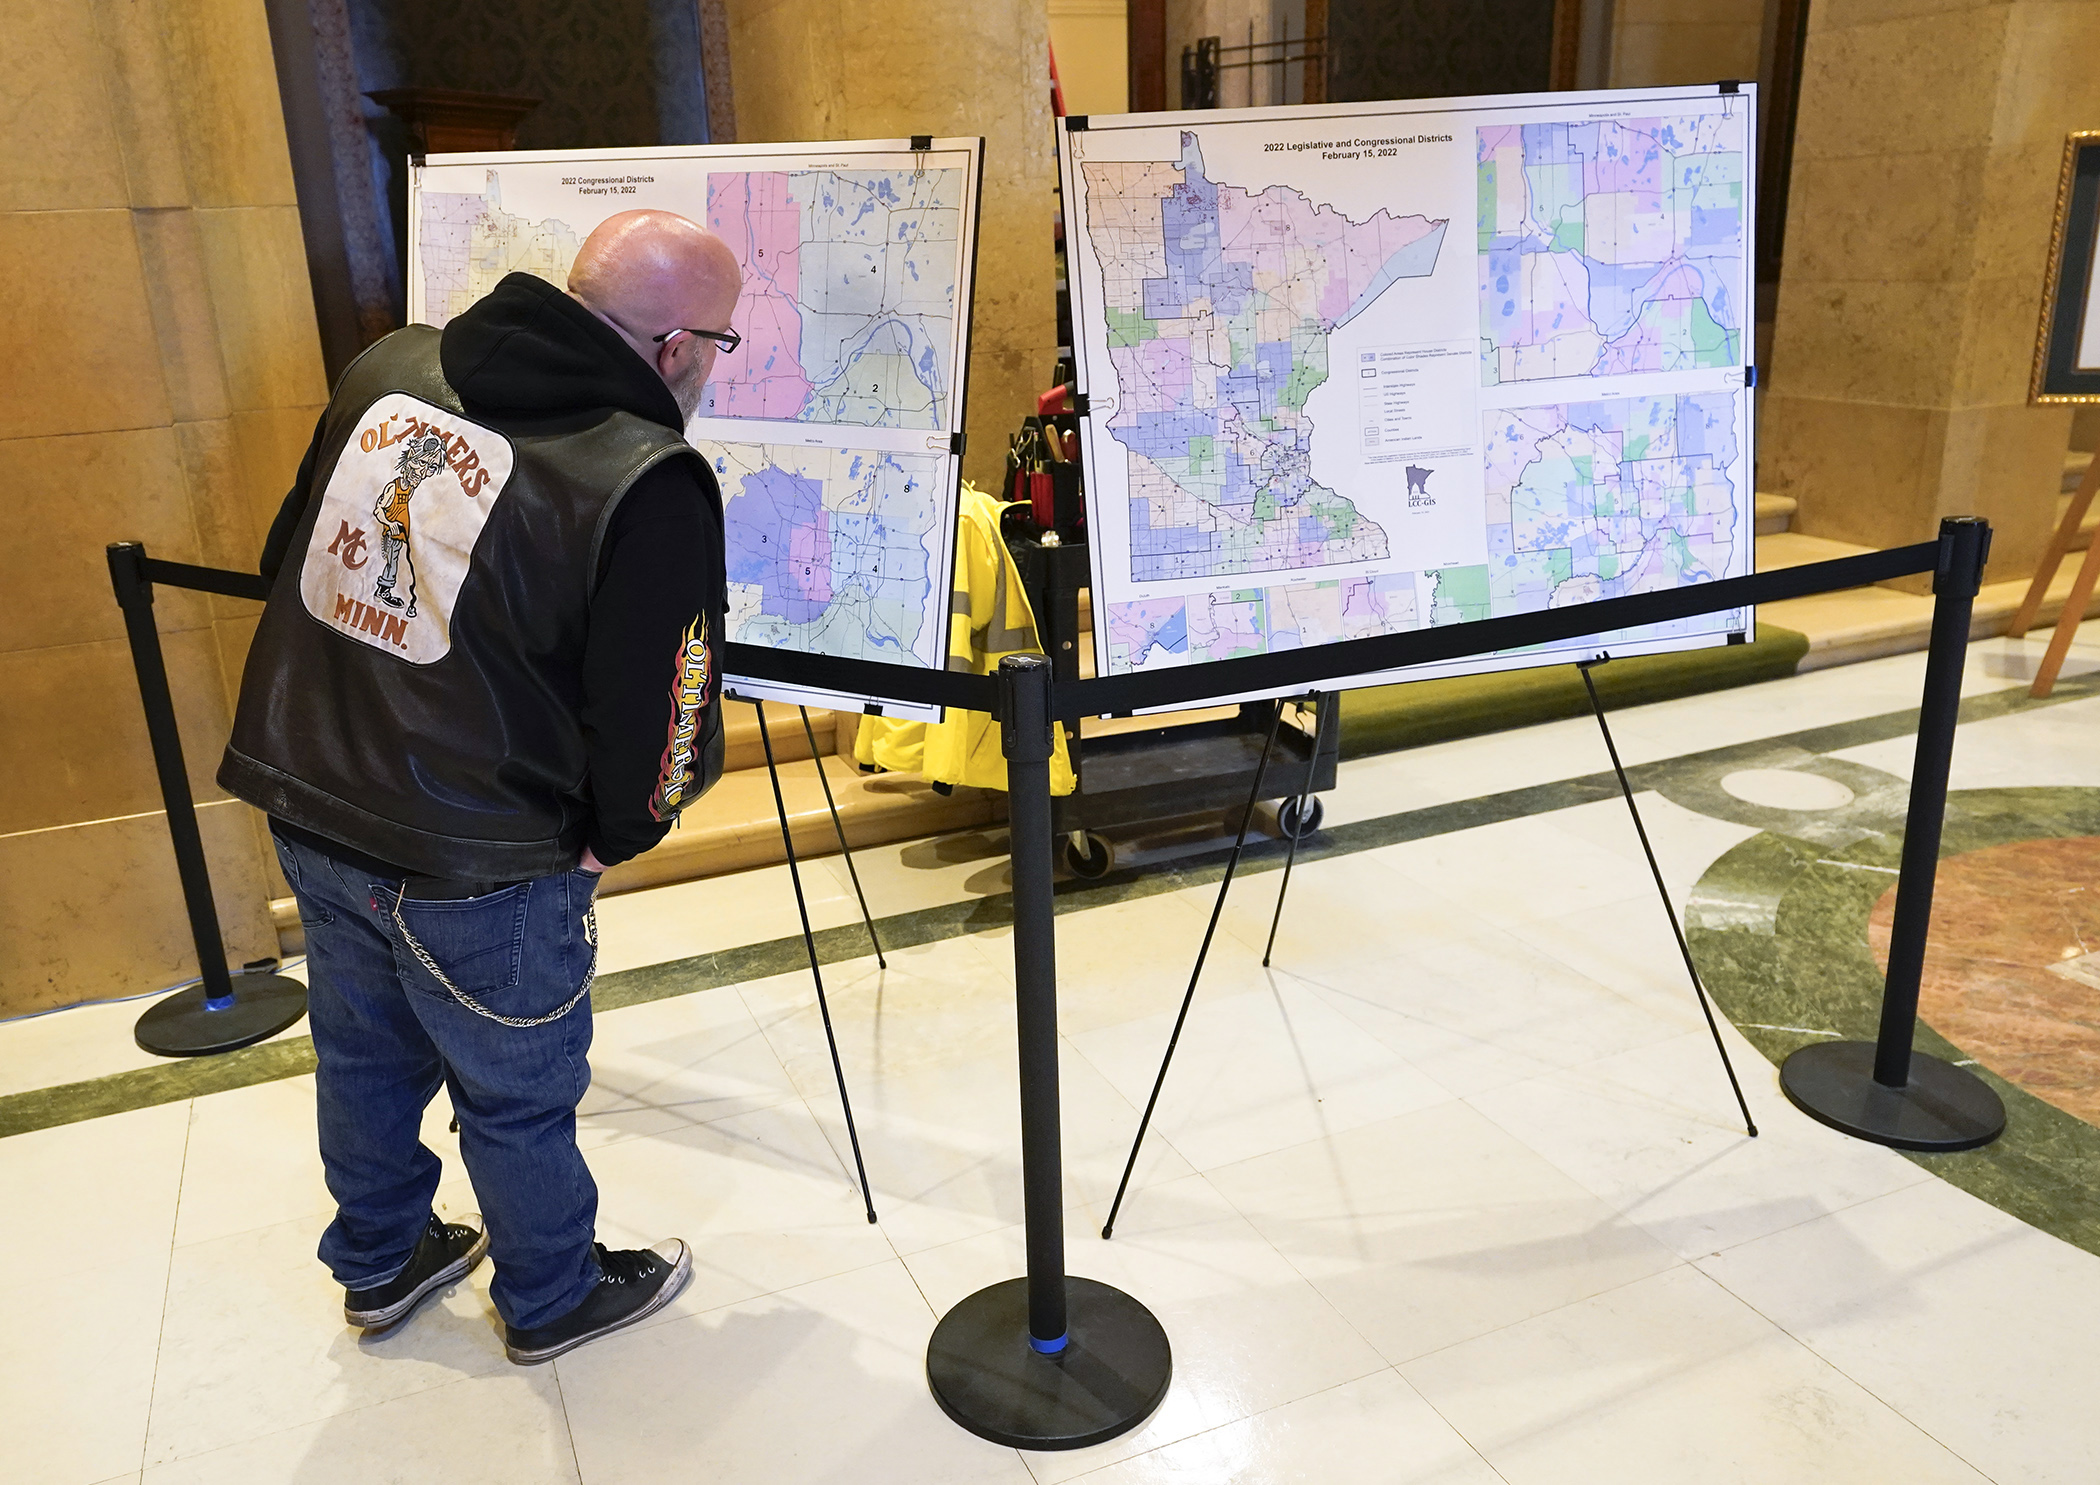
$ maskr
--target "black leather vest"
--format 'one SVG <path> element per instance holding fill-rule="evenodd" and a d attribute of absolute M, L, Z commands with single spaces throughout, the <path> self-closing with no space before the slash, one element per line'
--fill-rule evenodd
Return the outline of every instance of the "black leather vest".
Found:
<path fill-rule="evenodd" d="M 439 330 L 413 325 L 379 341 L 345 373 L 328 408 L 308 499 L 248 655 L 232 737 L 217 777 L 223 788 L 272 815 L 423 875 L 483 880 L 525 879 L 573 867 L 586 841 L 590 804 L 580 711 L 587 618 L 603 536 L 617 504 L 640 474 L 666 459 L 699 456 L 673 431 L 621 410 L 501 432 L 467 417 L 439 367 Z"/>

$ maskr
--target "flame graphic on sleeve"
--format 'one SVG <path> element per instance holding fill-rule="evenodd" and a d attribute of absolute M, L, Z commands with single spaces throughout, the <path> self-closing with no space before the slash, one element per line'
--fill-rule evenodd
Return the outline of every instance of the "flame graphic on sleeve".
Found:
<path fill-rule="evenodd" d="M 705 615 L 696 616 L 681 637 L 674 661 L 674 678 L 670 689 L 673 711 L 657 783 L 648 805 L 652 819 L 662 823 L 673 819 L 683 807 L 693 782 L 693 764 L 700 713 L 706 702 L 712 677 L 711 654 Z"/>

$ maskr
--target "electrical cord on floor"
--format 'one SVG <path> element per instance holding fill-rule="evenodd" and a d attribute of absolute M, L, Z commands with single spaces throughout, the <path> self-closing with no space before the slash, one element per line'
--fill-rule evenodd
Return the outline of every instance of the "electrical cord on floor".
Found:
<path fill-rule="evenodd" d="M 103 998 L 72 1003 L 0 1018 L 0 1025 L 4 1025 L 90 1007 L 130 1003 L 175 993 L 199 984 L 201 975 L 162 989 L 127 996 Z M 281 973 L 304 962 L 306 955 L 298 955 L 278 965 L 274 972 Z"/>

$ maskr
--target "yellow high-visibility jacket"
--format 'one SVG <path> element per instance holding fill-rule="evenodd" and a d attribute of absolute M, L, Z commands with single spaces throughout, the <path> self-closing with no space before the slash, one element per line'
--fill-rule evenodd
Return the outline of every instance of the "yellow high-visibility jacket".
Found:
<path fill-rule="evenodd" d="M 951 596 L 949 670 L 990 676 L 1006 655 L 1043 652 L 1020 574 L 1000 534 L 1001 504 L 967 483 L 962 488 L 954 591 Z M 854 747 L 855 760 L 894 771 L 919 773 L 930 781 L 1004 790 L 1007 780 L 1000 725 L 988 714 L 950 708 L 938 725 L 862 716 Z M 1053 794 L 1068 795 L 1077 787 L 1061 726 L 1055 729 L 1050 774 Z"/>

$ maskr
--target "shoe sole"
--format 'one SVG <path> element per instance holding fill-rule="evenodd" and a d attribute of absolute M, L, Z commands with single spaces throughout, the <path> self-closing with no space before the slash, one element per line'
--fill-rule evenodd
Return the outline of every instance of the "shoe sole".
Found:
<path fill-rule="evenodd" d="M 520 1365 L 536 1365 L 551 1360 L 580 1346 L 633 1325 L 663 1309 L 681 1292 L 691 1274 L 692 1249 L 687 1243 L 669 1276 L 651 1299 L 630 1315 L 554 1346 L 526 1352 L 506 1344 L 506 1355 L 511 1362 Z"/>
<path fill-rule="evenodd" d="M 365 1311 L 344 1310 L 346 1322 L 364 1329 L 368 1334 L 389 1329 L 401 1322 L 430 1294 L 462 1278 L 477 1266 L 487 1251 L 488 1237 L 485 1228 L 468 1252 L 444 1268 L 434 1273 L 403 1299 L 381 1309 Z"/>

